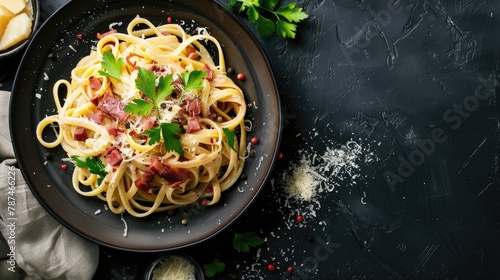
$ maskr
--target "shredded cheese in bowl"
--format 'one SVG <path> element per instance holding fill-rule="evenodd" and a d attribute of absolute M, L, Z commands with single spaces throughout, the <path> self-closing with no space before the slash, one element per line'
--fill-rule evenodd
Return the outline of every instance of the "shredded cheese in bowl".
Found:
<path fill-rule="evenodd" d="M 145 279 L 150 280 L 203 280 L 204 278 L 201 268 L 198 264 L 193 261 L 190 257 L 183 255 L 170 255 L 162 256 L 153 261 L 149 267 L 146 271 Z"/>

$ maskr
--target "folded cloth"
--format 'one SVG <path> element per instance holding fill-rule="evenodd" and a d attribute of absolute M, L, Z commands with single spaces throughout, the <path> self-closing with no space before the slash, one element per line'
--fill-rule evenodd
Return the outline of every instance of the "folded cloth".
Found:
<path fill-rule="evenodd" d="M 99 249 L 98 245 L 82 238 L 60 224 L 42 207 L 31 192 L 18 168 L 17 169 L 8 126 L 8 102 L 0 102 L 0 215 L 0 231 L 7 242 L 9 253 L 1 257 L 7 257 L 7 271 L 0 271 L 0 279 L 7 279 L 1 276 L 22 269 L 26 274 L 26 279 L 76 279 L 81 280 L 92 279 L 97 267 L 99 259 Z M 0 91 L 0 100 L 10 100 L 10 93 Z"/>

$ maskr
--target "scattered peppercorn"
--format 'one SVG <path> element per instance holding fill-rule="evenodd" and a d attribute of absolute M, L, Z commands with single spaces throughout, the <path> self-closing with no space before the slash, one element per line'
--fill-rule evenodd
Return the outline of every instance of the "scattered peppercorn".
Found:
<path fill-rule="evenodd" d="M 51 184 L 47 184 L 47 188 L 51 188 L 53 186 Z"/>
<path fill-rule="evenodd" d="M 281 152 L 279 152 L 277 156 L 278 159 L 282 159 L 283 157 L 283 153 Z"/>
<path fill-rule="evenodd" d="M 46 159 L 50 159 L 52 157 L 50 153 L 46 152 L 44 155 L 45 160 Z"/>
<path fill-rule="evenodd" d="M 303 221 L 303 217 L 301 215 L 297 215 L 296 217 L 296 221 L 298 222 L 302 222 Z"/>
<path fill-rule="evenodd" d="M 61 169 L 66 170 L 67 168 L 67 164 L 61 164 L 60 168 L 61 166 Z"/>
<path fill-rule="evenodd" d="M 232 69 L 231 67 L 227 69 L 227 74 L 229 74 L 233 73 L 234 69 L 233 71 L 233 67 Z"/>
<path fill-rule="evenodd" d="M 78 40 L 82 40 L 83 39 L 83 35 L 81 34 L 77 34 L 76 37 Z"/>
<path fill-rule="evenodd" d="M 307 241 L 312 242 L 314 240 L 312 236 L 308 235 L 306 235 L 305 238 Z"/>
<path fill-rule="evenodd" d="M 234 280 L 238 279 L 238 278 L 237 274 L 233 273 L 232 275 L 231 273 L 231 279 Z"/>
<path fill-rule="evenodd" d="M 275 270 L 275 268 L 274 264 L 268 264 L 267 267 L 268 271 L 272 271 L 271 272 Z"/>
<path fill-rule="evenodd" d="M 247 179 L 247 175 L 244 173 L 242 173 L 240 177 L 240 179 L 245 180 Z"/>
<path fill-rule="evenodd" d="M 241 81 L 245 80 L 245 78 L 244 74 L 240 73 L 237 75 L 237 79 Z"/>
<path fill-rule="evenodd" d="M 258 144 L 259 140 L 257 137 L 252 137 L 250 141 L 251 143 L 251 144 L 255 145 Z"/>
<path fill-rule="evenodd" d="M 175 209 L 171 208 L 173 209 L 168 209 L 167 214 L 169 217 L 173 217 L 175 214 Z"/>
<path fill-rule="evenodd" d="M 167 19 L 167 23 L 170 23 L 168 24 L 172 23 L 172 17 L 168 17 Z"/>
<path fill-rule="evenodd" d="M 187 225 L 188 223 L 189 222 L 185 219 L 182 219 L 181 223 L 183 224 L 181 225 Z"/>
<path fill-rule="evenodd" d="M 293 271 L 293 267 L 289 266 L 287 269 L 287 272 L 290 273 Z"/>

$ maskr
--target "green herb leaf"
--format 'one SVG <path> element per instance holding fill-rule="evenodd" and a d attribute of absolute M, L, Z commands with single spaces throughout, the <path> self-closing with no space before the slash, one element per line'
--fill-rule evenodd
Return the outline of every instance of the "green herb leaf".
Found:
<path fill-rule="evenodd" d="M 176 152 L 181 155 L 183 155 L 183 150 L 179 140 L 180 136 L 176 133 L 180 133 L 180 128 L 178 124 L 170 123 L 161 123 L 159 127 L 155 127 L 148 130 L 144 132 L 148 135 L 150 139 L 147 144 L 152 145 L 156 143 L 161 142 L 161 137 L 163 137 L 165 147 L 168 151 L 172 151 Z"/>
<path fill-rule="evenodd" d="M 77 166 L 81 168 L 88 168 L 88 169 L 91 174 L 95 174 L 99 176 L 98 179 L 98 184 L 101 184 L 102 181 L 107 174 L 105 170 L 105 166 L 101 160 L 100 158 L 94 157 L 83 157 L 71 156 L 71 161 Z"/>
<path fill-rule="evenodd" d="M 114 55 L 110 52 L 104 52 L 102 57 L 101 66 L 104 70 L 105 71 L 99 71 L 99 73 L 103 76 L 107 76 L 118 80 L 122 80 L 120 75 L 123 62 L 122 58 L 115 59 Z"/>
<path fill-rule="evenodd" d="M 124 111 L 130 113 L 134 114 L 138 114 L 142 116 L 144 116 L 148 114 L 154 106 L 154 104 L 153 104 L 141 99 L 134 99 L 124 107 Z"/>
<path fill-rule="evenodd" d="M 157 105 L 162 101 L 166 99 L 172 92 L 174 88 L 173 82 L 173 78 L 171 74 L 168 75 L 164 77 L 162 75 L 159 79 L 158 88 L 158 93 L 155 99 L 155 104 Z"/>
<path fill-rule="evenodd" d="M 272 37 L 275 33 L 276 28 L 276 24 L 272 21 L 262 16 L 258 18 L 256 28 L 262 38 L 266 39 Z"/>
<path fill-rule="evenodd" d="M 277 33 L 284 38 L 290 38 L 294 39 L 296 35 L 297 24 L 308 17 L 307 13 L 304 12 L 303 9 L 296 6 L 296 2 L 292 2 L 281 9 L 276 10 L 280 0 L 231 0 L 227 6 L 229 8 L 234 8 L 240 3 L 239 13 L 246 13 L 250 23 L 257 24 L 257 32 L 264 38 L 269 38 Z M 268 18 L 272 16 L 276 19 L 274 21 Z"/>
<path fill-rule="evenodd" d="M 124 107 L 124 111 L 129 113 L 136 114 L 143 116 L 147 115 L 155 107 L 159 118 L 161 118 L 160 113 L 158 106 L 160 102 L 166 99 L 172 92 L 174 88 L 172 75 L 162 76 L 159 78 L 158 85 L 158 89 L 156 86 L 156 76 L 154 72 L 151 72 L 146 69 L 141 67 L 138 72 L 138 76 L 135 82 L 137 88 L 142 92 L 150 99 L 151 99 L 152 103 L 141 99 L 135 99 Z"/>
<path fill-rule="evenodd" d="M 231 130 L 226 127 L 225 127 L 222 129 L 227 139 L 228 144 L 236 153 L 236 150 L 234 146 L 235 131 L 233 130 Z"/>
<path fill-rule="evenodd" d="M 295 22 L 297 23 L 307 18 L 309 16 L 304 12 L 303 12 L 302 8 L 296 8 L 296 2 L 295 4 L 294 2 L 287 5 L 275 13 L 283 17 L 290 22 Z"/>
<path fill-rule="evenodd" d="M 274 10 L 277 5 L 278 5 L 280 0 L 264 0 L 259 2 L 261 6 L 270 10 Z"/>
<path fill-rule="evenodd" d="M 251 247 L 257 247 L 263 244 L 264 240 L 254 232 L 248 232 L 250 233 L 246 233 L 238 234 L 240 233 L 235 233 L 233 240 L 233 245 L 235 249 L 239 252 L 249 252 Z"/>
<path fill-rule="evenodd" d="M 155 72 L 151 72 L 146 69 L 141 67 L 138 72 L 138 76 L 136 80 L 135 81 L 136 87 L 148 97 L 153 100 L 155 99 L 156 83 L 156 77 L 154 73 Z"/>
<path fill-rule="evenodd" d="M 208 264 L 204 264 L 204 272 L 205 276 L 210 277 L 212 277 L 219 273 L 223 272 L 225 269 L 225 263 L 221 262 L 216 258 L 215 257 L 213 262 Z"/>
<path fill-rule="evenodd" d="M 203 87 L 203 78 L 209 73 L 206 71 L 194 70 L 190 72 L 186 71 L 183 76 L 180 77 L 183 82 L 184 86 L 184 90 L 182 92 L 180 97 L 179 98 L 179 102 L 183 99 L 184 93 L 190 90 L 199 89 Z"/>
<path fill-rule="evenodd" d="M 183 154 L 183 150 L 179 140 L 180 139 L 180 135 L 176 134 L 180 132 L 180 128 L 178 124 L 170 123 L 162 123 L 160 127 L 161 127 L 162 134 L 164 141 L 165 146 L 168 151 L 174 151 L 178 153 L 178 154 L 182 156 Z"/>
<path fill-rule="evenodd" d="M 184 92 L 185 91 L 186 91 L 194 89 L 201 89 L 203 86 L 203 78 L 207 75 L 207 71 L 194 70 L 190 72 L 186 71 L 182 77 L 181 78 L 185 86 Z"/>

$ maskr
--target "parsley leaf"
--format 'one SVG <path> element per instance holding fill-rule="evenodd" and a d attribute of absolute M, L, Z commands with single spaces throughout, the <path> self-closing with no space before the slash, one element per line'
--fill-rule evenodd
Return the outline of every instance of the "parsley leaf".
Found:
<path fill-rule="evenodd" d="M 280 0 L 231 0 L 227 5 L 228 8 L 233 8 L 240 4 L 239 13 L 245 12 L 251 24 L 257 24 L 256 28 L 261 37 L 265 38 L 269 38 L 277 33 L 284 38 L 290 38 L 295 39 L 297 24 L 308 17 L 307 13 L 304 12 L 303 9 L 296 6 L 296 2 L 293 2 L 278 10 L 276 10 Z"/>
<path fill-rule="evenodd" d="M 98 175 L 98 184 L 100 185 L 102 181 L 107 174 L 105 170 L 105 166 L 102 162 L 100 158 L 92 157 L 83 157 L 71 156 L 71 161 L 77 166 L 81 168 L 88 168 L 90 173 Z"/>
<path fill-rule="evenodd" d="M 160 76 L 158 83 L 158 87 L 156 87 L 156 76 L 154 72 L 151 72 L 146 69 L 141 67 L 138 72 L 138 76 L 135 82 L 137 88 L 142 92 L 150 99 L 151 99 L 152 103 L 141 99 L 134 99 L 124 107 L 124 111 L 129 113 L 136 114 L 143 116 L 147 115 L 155 107 L 159 118 L 160 118 L 160 111 L 158 107 L 161 101 L 165 100 L 172 92 L 174 88 L 172 75 Z"/>
<path fill-rule="evenodd" d="M 204 272 L 205 276 L 210 277 L 212 277 L 219 273 L 223 272 L 225 269 L 225 263 L 221 262 L 216 258 L 214 258 L 214 260 L 212 263 L 208 264 L 204 264 Z"/>
<path fill-rule="evenodd" d="M 138 69 L 138 75 L 136 80 L 135 81 L 136 87 L 148 97 L 153 100 L 156 96 L 155 97 L 156 87 L 156 76 L 154 72 L 151 72 L 146 69 L 142 67 Z"/>
<path fill-rule="evenodd" d="M 159 127 L 155 127 L 148 130 L 144 132 L 148 135 L 150 139 L 149 138 L 148 144 L 152 145 L 156 143 L 161 142 L 161 137 L 163 137 L 165 148 L 169 151 L 173 151 L 177 153 L 182 156 L 183 154 L 183 150 L 179 140 L 180 136 L 177 134 L 181 131 L 178 124 L 170 123 L 161 123 Z"/>
<path fill-rule="evenodd" d="M 225 127 L 222 129 L 227 139 L 228 144 L 236 153 L 236 150 L 234 146 L 234 142 L 235 132 L 234 130 L 231 130 L 226 127 Z"/>
<path fill-rule="evenodd" d="M 247 232 L 249 233 L 245 233 L 239 234 L 240 233 L 235 233 L 233 240 L 233 245 L 235 249 L 239 252 L 249 252 L 251 247 L 257 247 L 263 244 L 264 240 L 254 232 Z"/>
<path fill-rule="evenodd" d="M 201 89 L 203 86 L 203 78 L 209 73 L 206 71 L 194 70 L 190 72 L 186 70 L 182 77 L 180 77 L 185 87 L 181 95 L 181 97 L 179 97 L 179 102 L 182 100 L 184 93 L 190 90 Z"/>
<path fill-rule="evenodd" d="M 115 59 L 114 55 L 110 52 L 104 52 L 102 57 L 101 66 L 104 70 L 105 71 L 99 71 L 99 72 L 102 76 L 106 76 L 117 79 L 117 80 L 121 80 L 120 73 L 121 75 L 121 70 L 123 63 L 123 62 L 122 58 Z"/>
<path fill-rule="evenodd" d="M 141 99 L 134 99 L 124 107 L 124 111 L 130 113 L 134 114 L 138 114 L 142 116 L 144 116 L 148 114 L 154 106 L 154 104 L 148 102 Z"/>

